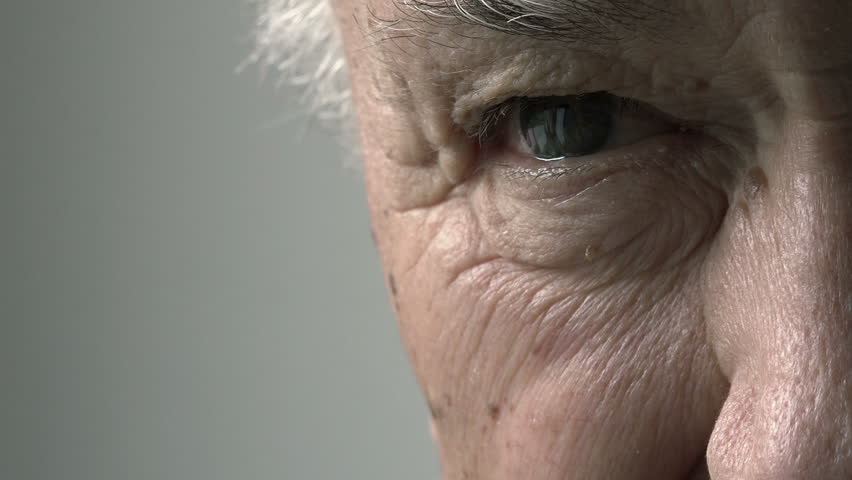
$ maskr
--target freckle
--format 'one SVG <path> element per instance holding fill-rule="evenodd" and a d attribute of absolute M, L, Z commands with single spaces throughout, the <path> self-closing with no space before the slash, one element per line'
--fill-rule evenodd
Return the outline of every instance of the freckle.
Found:
<path fill-rule="evenodd" d="M 385 217 L 388 217 L 389 215 L 389 211 L 388 209 L 384 209 L 383 212 L 382 212 Z"/>
<path fill-rule="evenodd" d="M 488 405 L 488 414 L 492 421 L 496 421 L 499 418 L 500 414 L 500 409 L 499 405 L 493 403 Z"/>
<path fill-rule="evenodd" d="M 396 282 L 395 278 L 393 274 L 389 274 L 388 277 L 388 283 L 391 293 L 394 298 L 396 298 L 398 294 L 398 291 Z"/>
<path fill-rule="evenodd" d="M 599 247 L 591 245 L 586 247 L 584 254 L 585 261 L 591 261 L 595 259 L 599 255 L 600 251 Z"/>
<path fill-rule="evenodd" d="M 688 78 L 684 83 L 682 87 L 685 93 L 696 93 L 707 89 L 709 85 L 706 80 L 693 78 Z"/>
<path fill-rule="evenodd" d="M 444 412 L 442 408 L 435 405 L 431 403 L 430 402 L 428 406 L 430 413 L 431 417 L 436 421 L 438 421 L 442 419 L 444 415 Z"/>
<path fill-rule="evenodd" d="M 531 353 L 532 353 L 533 356 L 536 356 L 540 354 L 541 350 L 541 345 L 536 345 L 538 346 L 535 346 Z"/>
<path fill-rule="evenodd" d="M 748 204 L 745 200 L 738 200 L 736 203 L 736 209 L 740 212 L 746 217 L 750 217 L 750 212 Z"/>
<path fill-rule="evenodd" d="M 759 167 L 753 167 L 746 175 L 744 182 L 744 192 L 747 200 L 755 200 L 760 192 L 768 188 L 768 180 L 763 169 Z"/>
<path fill-rule="evenodd" d="M 452 405 L 452 399 L 449 394 L 445 394 L 444 397 L 445 403 L 447 407 L 451 407 Z"/>

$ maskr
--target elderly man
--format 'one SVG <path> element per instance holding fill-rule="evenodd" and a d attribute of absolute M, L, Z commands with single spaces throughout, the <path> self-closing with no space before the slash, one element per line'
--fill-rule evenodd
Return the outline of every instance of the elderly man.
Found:
<path fill-rule="evenodd" d="M 446 479 L 852 479 L 852 1 L 843 0 L 339 0 L 324 4 L 279 0 L 268 11 L 291 20 L 278 26 L 267 15 L 266 30 L 330 31 L 307 22 L 322 12 L 333 14 L 342 42 L 358 124 L 375 233 L 405 345 L 430 409 Z"/>

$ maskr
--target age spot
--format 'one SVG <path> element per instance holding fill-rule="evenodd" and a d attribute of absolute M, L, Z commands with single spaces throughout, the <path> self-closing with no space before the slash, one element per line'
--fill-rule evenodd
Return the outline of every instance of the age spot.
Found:
<path fill-rule="evenodd" d="M 694 94 L 703 92 L 707 90 L 710 84 L 704 79 L 696 78 L 687 78 L 681 86 L 682 93 L 690 94 Z"/>
<path fill-rule="evenodd" d="M 500 406 L 496 404 L 493 403 L 488 405 L 488 414 L 492 421 L 496 421 L 499 418 L 500 414 Z"/>
<path fill-rule="evenodd" d="M 434 421 L 440 421 L 444 416 L 444 412 L 443 408 L 432 403 L 429 403 L 428 406 L 431 416 Z"/>
<path fill-rule="evenodd" d="M 440 420 L 445 417 L 446 409 L 450 408 L 452 404 L 452 399 L 448 394 L 444 394 L 442 398 L 443 398 L 443 405 L 440 401 L 432 399 L 428 401 L 428 406 L 432 419 L 436 422 Z"/>
<path fill-rule="evenodd" d="M 387 280 L 388 286 L 392 297 L 394 310 L 397 314 L 401 314 L 401 310 L 400 303 L 398 297 L 398 289 L 395 277 L 392 273 L 388 275 Z"/>
<path fill-rule="evenodd" d="M 388 283 L 391 293 L 394 298 L 395 299 L 398 295 L 397 285 L 396 282 L 395 278 L 393 274 L 389 274 L 388 277 Z"/>
<path fill-rule="evenodd" d="M 385 150 L 384 154 L 386 158 L 394 162 L 398 162 L 398 154 L 396 150 L 397 149 L 390 148 L 386 150 Z"/>
<path fill-rule="evenodd" d="M 746 175 L 744 181 L 744 193 L 746 198 L 750 201 L 755 200 L 760 193 L 768 188 L 768 179 L 763 169 L 759 167 L 751 168 Z"/>
<path fill-rule="evenodd" d="M 594 245 L 590 245 L 586 247 L 584 254 L 585 261 L 592 261 L 597 258 L 600 253 L 600 248 Z"/>

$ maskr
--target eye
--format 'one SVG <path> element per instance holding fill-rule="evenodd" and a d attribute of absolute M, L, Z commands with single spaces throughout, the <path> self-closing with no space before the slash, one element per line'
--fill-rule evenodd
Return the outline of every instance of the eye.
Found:
<path fill-rule="evenodd" d="M 469 197 L 481 229 L 496 253 L 537 267 L 575 269 L 593 260 L 610 273 L 635 268 L 643 272 L 680 259 L 681 252 L 689 252 L 710 235 L 724 217 L 728 202 L 724 184 L 729 176 L 729 160 L 738 158 L 697 122 L 678 119 L 668 112 L 677 107 L 676 99 L 651 96 L 662 107 L 604 92 L 562 96 L 512 98 L 486 110 L 476 125 L 480 143 L 471 149 L 477 163 L 465 188 L 458 192 Z"/>
<path fill-rule="evenodd" d="M 634 100 L 616 96 L 606 92 L 554 97 L 516 98 L 486 113 L 483 123 L 486 127 L 479 139 L 493 148 L 495 143 L 517 154 L 542 162 L 555 162 L 589 156 L 618 147 L 632 144 L 652 136 L 677 130 L 678 126 L 667 120 L 662 115 Z"/>
<path fill-rule="evenodd" d="M 529 100 L 519 105 L 518 118 L 518 126 L 519 132 L 531 154 L 541 161 L 553 161 L 586 155 L 597 152 L 604 146 L 611 135 L 614 123 L 613 113 L 615 103 L 610 95 L 603 93 L 596 93 L 580 96 Z"/>

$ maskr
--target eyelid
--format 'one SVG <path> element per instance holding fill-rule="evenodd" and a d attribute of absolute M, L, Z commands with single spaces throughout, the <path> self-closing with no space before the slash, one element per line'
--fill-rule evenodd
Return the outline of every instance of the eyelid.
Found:
<path fill-rule="evenodd" d="M 491 140 L 505 125 L 505 118 L 516 118 L 516 110 L 519 105 L 519 98 L 514 97 L 499 104 L 490 107 L 483 112 L 481 116 L 473 126 L 468 133 L 473 137 L 477 139 L 481 145 Z"/>
<path fill-rule="evenodd" d="M 482 143 L 495 135 L 497 128 L 506 117 L 517 116 L 518 109 L 537 104 L 547 103 L 551 101 L 556 101 L 561 98 L 580 97 L 586 93 L 579 94 L 534 96 L 514 97 L 485 109 L 479 118 L 468 131 L 471 136 L 476 138 Z M 638 111 L 643 108 L 641 103 L 633 99 L 614 95 L 610 95 L 616 103 L 613 109 L 615 113 L 623 113 L 627 111 Z M 601 92 L 588 92 L 593 93 L 603 93 Z"/>
<path fill-rule="evenodd" d="M 521 147 L 522 153 L 532 155 L 526 143 L 520 136 L 520 126 L 518 122 L 521 109 L 543 104 L 568 102 L 575 100 L 587 94 L 577 94 L 573 95 L 532 97 L 513 97 L 499 104 L 486 109 L 482 116 L 476 124 L 473 131 L 468 133 L 477 140 L 480 146 L 492 143 L 500 137 L 509 143 Z M 633 99 L 610 94 L 605 92 L 588 92 L 608 95 L 613 102 L 612 109 L 615 120 L 614 132 L 619 132 L 619 126 L 630 126 L 639 131 L 644 131 L 643 135 L 650 135 L 665 132 L 664 128 L 648 129 L 646 125 L 638 125 L 640 117 L 647 122 L 657 122 L 672 127 L 677 124 L 666 115 Z M 630 143 L 622 138 L 607 140 L 608 149 L 615 142 L 615 146 Z M 538 159 L 542 161 L 554 161 L 552 160 Z"/>
<path fill-rule="evenodd" d="M 531 105 L 543 102 L 560 102 L 556 97 L 513 98 L 489 109 L 480 126 L 480 131 L 475 135 L 480 143 L 478 163 L 480 167 L 492 166 L 519 182 L 525 177 L 530 181 L 560 184 L 554 192 L 554 197 L 568 182 L 577 187 L 590 179 L 611 173 L 635 162 L 644 163 L 649 156 L 663 155 L 674 138 L 666 134 L 683 134 L 692 130 L 681 127 L 682 123 L 637 100 L 611 95 L 616 102 L 613 111 L 615 117 L 612 135 L 600 150 L 588 154 L 549 160 L 538 159 L 531 151 L 520 130 L 518 110 L 526 104 Z M 647 140 L 665 136 L 653 152 L 649 152 Z"/>
<path fill-rule="evenodd" d="M 522 43 L 519 48 L 510 48 L 511 54 L 484 55 L 482 64 L 476 64 L 451 85 L 454 98 L 451 107 L 451 117 L 458 126 L 469 133 L 475 132 L 486 111 L 515 98 L 567 96 L 593 91 L 624 91 L 626 78 L 637 79 L 641 74 L 630 65 L 610 53 L 562 47 L 557 49 L 544 48 L 538 43 L 526 46 Z"/>

